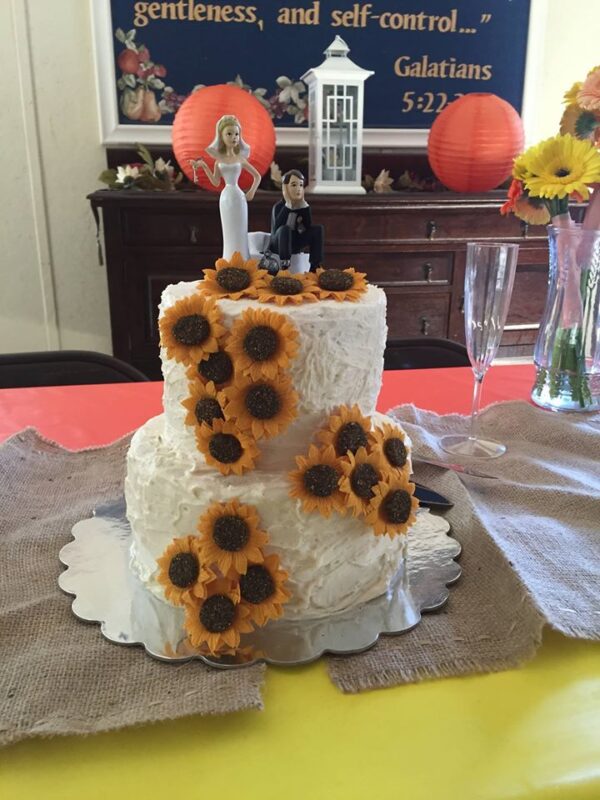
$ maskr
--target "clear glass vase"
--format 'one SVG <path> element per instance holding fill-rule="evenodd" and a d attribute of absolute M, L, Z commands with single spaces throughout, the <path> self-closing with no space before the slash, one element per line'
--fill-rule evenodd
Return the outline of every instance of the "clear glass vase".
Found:
<path fill-rule="evenodd" d="M 534 353 L 536 378 L 531 396 L 534 403 L 550 410 L 591 411 L 600 409 L 600 230 L 585 230 L 580 224 L 571 223 L 566 227 L 549 226 L 549 273 L 548 294 Z"/>

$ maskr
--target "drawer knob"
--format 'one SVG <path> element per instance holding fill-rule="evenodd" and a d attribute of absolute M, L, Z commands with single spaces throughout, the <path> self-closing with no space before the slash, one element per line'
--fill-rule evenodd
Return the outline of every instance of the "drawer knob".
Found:
<path fill-rule="evenodd" d="M 190 234 L 190 243 L 195 244 L 199 243 L 198 242 L 198 235 L 200 230 L 198 226 L 192 225 L 189 226 Z"/>
<path fill-rule="evenodd" d="M 423 269 L 424 277 L 425 281 L 430 282 L 432 281 L 432 276 L 433 268 L 431 264 L 432 263 L 426 262 L 428 263 L 423 264 Z"/>
<path fill-rule="evenodd" d="M 427 238 L 430 240 L 434 239 L 436 234 L 437 228 L 437 223 L 433 220 L 427 221 Z"/>
<path fill-rule="evenodd" d="M 421 325 L 421 333 L 425 336 L 429 335 L 430 325 L 431 325 L 430 321 L 427 317 L 423 317 L 420 319 Z"/>

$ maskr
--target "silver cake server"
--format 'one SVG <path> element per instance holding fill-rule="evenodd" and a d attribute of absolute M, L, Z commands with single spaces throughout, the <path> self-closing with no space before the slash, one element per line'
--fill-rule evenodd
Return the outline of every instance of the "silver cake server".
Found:
<path fill-rule="evenodd" d="M 414 464 L 424 464 L 450 470 L 459 473 L 475 477 L 490 479 L 498 479 L 497 477 L 474 469 L 466 465 L 431 459 L 427 459 L 413 456 L 412 460 Z"/>

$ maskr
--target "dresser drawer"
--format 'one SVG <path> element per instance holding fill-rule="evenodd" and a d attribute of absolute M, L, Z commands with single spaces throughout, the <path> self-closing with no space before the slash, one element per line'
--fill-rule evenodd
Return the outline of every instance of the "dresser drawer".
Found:
<path fill-rule="evenodd" d="M 437 208 L 409 207 L 398 209 L 385 204 L 378 205 L 376 200 L 352 217 L 352 225 L 348 223 L 348 211 L 336 206 L 327 212 L 326 247 L 346 244 L 352 242 L 375 247 L 389 243 L 451 241 L 522 239 L 525 231 L 517 218 L 501 216 L 498 207 L 478 208 L 469 206 Z M 317 210 L 313 208 L 313 220 L 319 221 Z"/>
<path fill-rule="evenodd" d="M 220 250 L 221 246 L 221 226 L 216 203 L 214 213 L 205 211 L 201 214 L 175 214 L 145 209 L 128 209 L 123 212 L 122 229 L 123 240 L 126 245 L 153 246 L 167 247 L 172 246 L 212 246 Z"/>
<path fill-rule="evenodd" d="M 387 314 L 388 338 L 403 338 L 429 336 L 439 338 L 447 338 L 450 294 L 418 293 L 407 293 L 403 290 L 389 289 L 385 291 L 387 296 Z"/>
<path fill-rule="evenodd" d="M 345 268 L 353 265 L 357 270 L 366 272 L 369 282 L 384 288 L 419 286 L 446 286 L 452 284 L 454 254 L 450 252 L 399 252 L 395 250 L 388 252 L 357 253 L 353 255 L 326 252 L 325 262 L 327 267 Z"/>

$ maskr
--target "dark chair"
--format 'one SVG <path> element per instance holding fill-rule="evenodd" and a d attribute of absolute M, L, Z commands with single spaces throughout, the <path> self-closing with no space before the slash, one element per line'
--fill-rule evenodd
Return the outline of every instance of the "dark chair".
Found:
<path fill-rule="evenodd" d="M 134 367 L 114 357 L 93 351 L 64 350 L 23 353 L 0 354 L 0 388 L 9 388 L 117 383 L 136 381 L 149 381 L 148 377 Z"/>
<path fill-rule="evenodd" d="M 391 339 L 387 341 L 384 356 L 384 370 L 438 368 L 471 366 L 466 347 L 459 343 L 445 339 L 424 337 L 422 338 L 400 339 Z"/>

